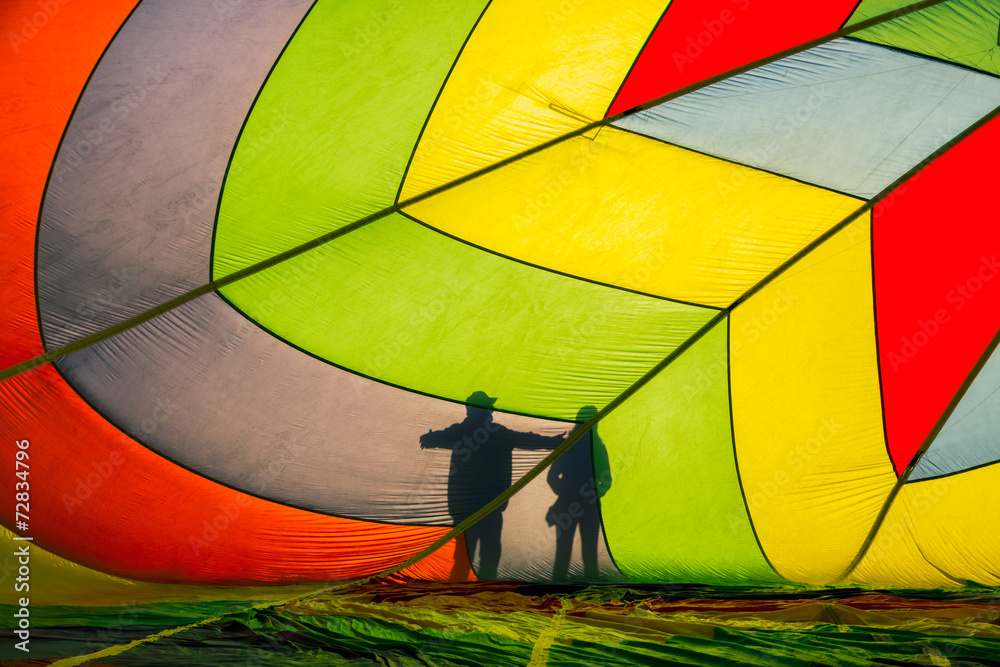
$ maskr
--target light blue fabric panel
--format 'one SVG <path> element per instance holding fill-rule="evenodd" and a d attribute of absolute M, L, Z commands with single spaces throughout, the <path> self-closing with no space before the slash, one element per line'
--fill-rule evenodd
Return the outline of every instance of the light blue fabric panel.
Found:
<path fill-rule="evenodd" d="M 733 161 L 757 167 L 845 193 L 870 198 L 1000 104 L 1000 78 L 852 39 L 839 39 L 736 76 L 616 122 L 619 127 Z"/>
<path fill-rule="evenodd" d="M 995 350 L 938 435 L 918 463 L 910 477 L 911 481 L 948 474 L 994 462 L 1000 461 L 1000 352 Z"/>

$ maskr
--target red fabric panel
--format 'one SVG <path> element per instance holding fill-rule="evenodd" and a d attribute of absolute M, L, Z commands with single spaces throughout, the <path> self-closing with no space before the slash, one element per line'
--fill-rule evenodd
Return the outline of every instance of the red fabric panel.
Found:
<path fill-rule="evenodd" d="M 137 444 L 103 419 L 79 398 L 49 365 L 0 384 L 0 454 L 5 461 L 0 493 L 13 500 L 15 491 L 14 459 L 18 441 L 27 440 L 28 527 L 17 532 L 33 536 L 36 544 L 82 565 L 128 578 L 169 583 L 213 584 L 276 583 L 352 578 L 374 574 L 411 557 L 446 532 L 447 528 L 391 526 L 324 516 L 253 498 L 188 472 Z M 0 332 L 0 368 L 42 353 L 36 319 L 33 271 L 36 222 L 47 176 L 61 136 L 84 84 L 103 50 L 135 4 L 135 0 L 107 0 L 96 4 L 6 0 L 0 8 L 0 31 L 8 51 L 0 60 L 0 308 L 3 314 Z M 16 530 L 13 502 L 1 504 L 0 521 Z"/>
<path fill-rule="evenodd" d="M 824 2 L 806 3 L 796 0 L 674 0 L 667 9 L 607 113 L 613 115 L 691 84 L 838 30 L 853 11 L 855 0 L 828 0 Z"/>
<path fill-rule="evenodd" d="M 873 209 L 873 242 L 877 327 L 886 426 L 889 450 L 898 473 L 908 464 L 1000 327 L 1000 230 L 996 215 L 996 157 L 1000 144 L 1000 120 L 993 120 L 936 160 Z"/>
<path fill-rule="evenodd" d="M 18 440 L 29 439 L 30 522 L 27 532 L 39 546 L 85 566 L 129 578 L 166 583 L 227 584 L 282 583 L 344 579 L 374 574 L 410 558 L 445 533 L 449 528 L 387 525 L 326 516 L 258 499 L 205 479 L 170 462 L 131 440 L 93 412 L 65 383 L 50 365 L 0 384 L 0 452 L 7 472 L 0 481 L 0 495 L 13 500 L 15 478 L 12 470 Z M 16 529 L 13 502 L 1 503 L 0 518 L 4 524 Z"/>
<path fill-rule="evenodd" d="M 3 313 L 0 331 L 0 369 L 42 353 L 36 318 L 33 266 L 36 223 L 45 183 L 60 138 L 79 94 L 106 45 L 137 2 L 133 0 L 108 0 L 97 3 L 26 0 L 5 0 L 0 6 L 0 35 L 4 36 L 0 61 L 0 309 Z"/>
<path fill-rule="evenodd" d="M 419 561 L 414 565 L 388 577 L 387 580 L 402 583 L 410 582 L 415 580 L 438 581 L 477 581 L 476 577 L 473 571 L 468 557 L 467 546 L 464 533 L 430 555 Z"/>

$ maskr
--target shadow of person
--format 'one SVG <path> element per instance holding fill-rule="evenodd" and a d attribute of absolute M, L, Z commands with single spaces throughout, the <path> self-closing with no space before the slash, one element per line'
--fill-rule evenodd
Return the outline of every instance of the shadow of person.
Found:
<path fill-rule="evenodd" d="M 612 483 L 606 448 L 597 433 L 597 426 L 591 429 L 589 441 L 584 436 L 550 466 L 547 478 L 549 486 L 558 497 L 548 512 L 546 518 L 548 525 L 556 527 L 556 546 L 553 570 L 553 581 L 567 580 L 572 557 L 572 550 L 575 534 L 579 532 L 585 580 L 592 581 L 599 577 L 598 546 L 600 519 L 598 499 L 604 496 Z M 598 412 L 594 406 L 584 406 L 577 415 L 578 429 Z"/>
<path fill-rule="evenodd" d="M 534 433 L 515 431 L 493 421 L 493 406 L 497 399 L 477 390 L 467 398 L 467 414 L 464 420 L 437 431 L 430 431 L 420 437 L 420 448 L 443 448 L 452 450 L 448 482 L 448 511 L 456 525 L 461 522 L 509 488 L 512 483 L 513 449 L 554 449 L 566 435 L 542 436 Z M 496 579 L 501 555 L 501 536 L 503 528 L 503 512 L 507 506 L 505 502 L 465 532 L 470 560 L 474 560 L 477 550 L 479 554 L 478 578 L 482 580 Z M 451 579 L 468 578 L 457 557 Z"/>

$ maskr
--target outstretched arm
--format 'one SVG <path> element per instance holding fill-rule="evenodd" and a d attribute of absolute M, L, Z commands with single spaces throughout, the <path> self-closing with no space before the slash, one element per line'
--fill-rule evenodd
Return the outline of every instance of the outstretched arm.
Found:
<path fill-rule="evenodd" d="M 460 424 L 454 424 L 438 431 L 430 430 L 426 433 L 420 436 L 419 442 L 422 449 L 433 448 L 441 448 L 452 449 L 461 439 Z"/>
<path fill-rule="evenodd" d="M 564 433 L 554 436 L 545 436 L 529 432 L 520 432 L 510 431 L 509 434 L 514 440 L 516 448 L 523 449 L 554 449 L 565 440 L 569 433 L 568 431 Z"/>

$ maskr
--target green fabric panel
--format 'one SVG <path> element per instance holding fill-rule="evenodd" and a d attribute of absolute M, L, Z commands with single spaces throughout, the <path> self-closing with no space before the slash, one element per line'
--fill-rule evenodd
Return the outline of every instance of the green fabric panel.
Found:
<path fill-rule="evenodd" d="M 992 74 L 1000 74 L 1000 46 L 997 41 L 1000 30 L 1000 3 L 984 0 L 950 0 L 897 19 L 891 20 L 853 34 L 852 37 L 875 43 L 886 45 L 964 65 Z M 892 0 L 865 0 L 850 18 L 849 25 L 914 4 L 910 1 Z"/>
<path fill-rule="evenodd" d="M 648 384 L 598 424 L 594 442 L 603 441 L 610 465 L 610 484 L 600 503 L 610 552 L 621 572 L 637 581 L 724 583 L 781 581 L 761 555 L 746 512 L 735 465 L 730 423 L 728 377 L 728 327 L 725 321 L 717 325 Z"/>
<path fill-rule="evenodd" d="M 238 143 L 226 181 L 216 229 L 213 279 L 260 261 L 392 204 L 421 128 L 457 54 L 485 6 L 487 0 L 392 0 L 382 3 L 365 0 L 320 0 L 294 36 L 261 92 Z"/>
<path fill-rule="evenodd" d="M 573 421 L 582 406 L 603 406 L 660 361 L 718 312 L 637 294 L 564 276 L 509 260 L 442 235 L 399 214 L 393 214 L 307 253 L 226 287 L 222 292 L 250 317 L 279 336 L 320 357 L 357 372 L 424 393 L 462 401 L 478 390 L 498 398 L 496 409 Z"/>

